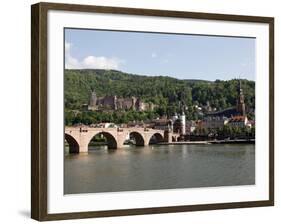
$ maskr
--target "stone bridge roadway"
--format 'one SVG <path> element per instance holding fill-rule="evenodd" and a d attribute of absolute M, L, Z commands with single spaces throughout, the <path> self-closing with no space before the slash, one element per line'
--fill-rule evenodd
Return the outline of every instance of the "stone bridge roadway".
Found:
<path fill-rule="evenodd" d="M 85 126 L 81 126 L 75 127 L 65 126 L 65 139 L 69 145 L 69 150 L 71 153 L 78 152 L 88 152 L 88 145 L 93 137 L 98 134 L 102 134 L 106 137 L 108 144 L 108 149 L 113 149 L 122 148 L 127 137 L 129 135 L 135 138 L 137 146 L 144 146 L 148 145 L 153 135 L 158 142 L 168 141 L 166 136 L 164 136 L 164 130 L 141 128 L 134 127 L 130 128 L 97 128 Z"/>

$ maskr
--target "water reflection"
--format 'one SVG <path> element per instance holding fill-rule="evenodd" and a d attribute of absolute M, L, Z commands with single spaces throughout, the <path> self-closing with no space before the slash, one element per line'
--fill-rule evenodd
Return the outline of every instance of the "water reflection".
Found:
<path fill-rule="evenodd" d="M 165 145 L 152 145 L 154 146 L 140 147 L 129 146 L 123 149 L 115 150 L 107 150 L 106 146 L 90 147 L 88 154 L 68 154 L 65 149 L 65 161 L 64 188 L 65 194 L 122 191 L 164 189 L 178 188 L 201 187 L 238 185 L 247 185 L 255 183 L 255 154 L 254 145 L 173 145 L 169 146 Z"/>

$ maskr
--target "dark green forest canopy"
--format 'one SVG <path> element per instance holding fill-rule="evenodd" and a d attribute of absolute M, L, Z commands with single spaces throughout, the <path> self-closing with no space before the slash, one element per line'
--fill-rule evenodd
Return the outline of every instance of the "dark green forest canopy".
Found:
<path fill-rule="evenodd" d="M 239 81 L 236 79 L 225 81 L 218 80 L 214 81 L 196 80 L 181 80 L 166 76 L 147 76 L 131 74 L 113 70 L 93 70 L 86 69 L 82 70 L 65 70 L 64 82 L 65 94 L 65 123 L 68 125 L 79 123 L 89 124 L 101 122 L 125 123 L 131 121 L 141 121 L 153 119 L 165 115 L 170 116 L 176 112 L 181 112 L 181 104 L 188 107 L 186 114 L 188 120 L 196 120 L 200 118 L 200 115 L 194 106 L 205 106 L 208 101 L 210 106 L 219 110 L 235 106 L 238 93 L 238 87 Z M 150 102 L 156 105 L 155 111 L 145 111 L 141 112 L 135 111 L 82 111 L 81 109 L 83 104 L 88 104 L 91 93 L 94 89 L 98 97 L 106 96 L 131 97 L 133 96 L 138 97 L 145 102 Z M 248 110 L 254 111 L 255 103 L 255 81 L 241 80 L 244 93 L 246 106 Z M 254 114 L 248 114 L 250 118 L 254 118 Z"/>
<path fill-rule="evenodd" d="M 151 102 L 157 105 L 166 106 L 167 107 L 180 102 L 188 106 L 194 105 L 205 106 L 208 100 L 210 106 L 215 107 L 218 109 L 224 109 L 236 105 L 238 81 L 237 79 L 226 81 L 217 80 L 213 82 L 201 80 L 181 80 L 165 76 L 145 76 L 125 73 L 113 70 L 65 70 L 65 105 L 66 109 L 72 109 L 79 110 L 82 104 L 88 104 L 92 89 L 94 90 L 98 97 L 103 96 L 111 96 L 115 95 L 119 97 L 129 97 L 133 96 L 141 98 L 144 102 Z M 242 87 L 244 92 L 246 105 L 250 108 L 254 108 L 255 102 L 255 81 L 242 80 Z"/>

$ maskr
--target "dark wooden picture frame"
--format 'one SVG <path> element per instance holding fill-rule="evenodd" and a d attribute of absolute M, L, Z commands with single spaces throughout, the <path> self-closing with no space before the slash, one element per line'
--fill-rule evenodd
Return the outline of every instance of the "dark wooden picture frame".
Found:
<path fill-rule="evenodd" d="M 31 56 L 32 60 L 31 69 L 31 75 L 32 79 L 31 84 L 32 91 L 31 98 L 31 132 L 32 136 L 31 159 L 32 160 L 31 167 L 31 218 L 41 221 L 65 219 L 70 219 L 117 216 L 147 214 L 164 213 L 206 210 L 264 206 L 274 206 L 274 18 L 270 17 L 264 17 L 200 13 L 177 11 L 168 11 L 132 8 L 105 7 L 101 6 L 78 5 L 49 3 L 39 3 L 32 6 L 31 17 L 31 26 L 32 30 L 31 35 L 32 42 L 31 49 Z M 77 212 L 72 213 L 48 214 L 47 185 L 47 156 L 48 152 L 47 147 L 47 126 L 48 122 L 47 117 L 47 52 L 47 14 L 49 10 L 58 10 L 84 12 L 92 13 L 91 12 L 134 15 L 182 18 L 190 18 L 210 20 L 217 20 L 243 22 L 263 23 L 269 25 L 269 102 L 269 196 L 269 200 L 260 201 L 256 201 L 194 205 L 144 208 L 100 211 Z"/>

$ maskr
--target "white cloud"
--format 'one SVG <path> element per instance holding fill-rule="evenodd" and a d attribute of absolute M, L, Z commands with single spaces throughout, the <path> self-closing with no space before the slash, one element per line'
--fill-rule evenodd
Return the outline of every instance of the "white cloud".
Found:
<path fill-rule="evenodd" d="M 121 64 L 125 64 L 124 60 L 119 59 L 114 57 L 110 58 L 101 56 L 95 56 L 91 55 L 86 57 L 81 60 L 79 60 L 75 58 L 71 55 L 71 50 L 72 44 L 67 42 L 65 44 L 65 67 L 68 69 L 119 69 Z"/>
<path fill-rule="evenodd" d="M 89 56 L 85 58 L 84 58 L 81 64 L 83 68 L 91 68 L 108 69 L 118 69 L 120 64 L 122 63 L 122 61 L 116 58 L 97 57 L 95 56 Z"/>
<path fill-rule="evenodd" d="M 157 56 L 157 55 L 154 51 L 151 55 L 152 58 L 156 58 Z"/>

